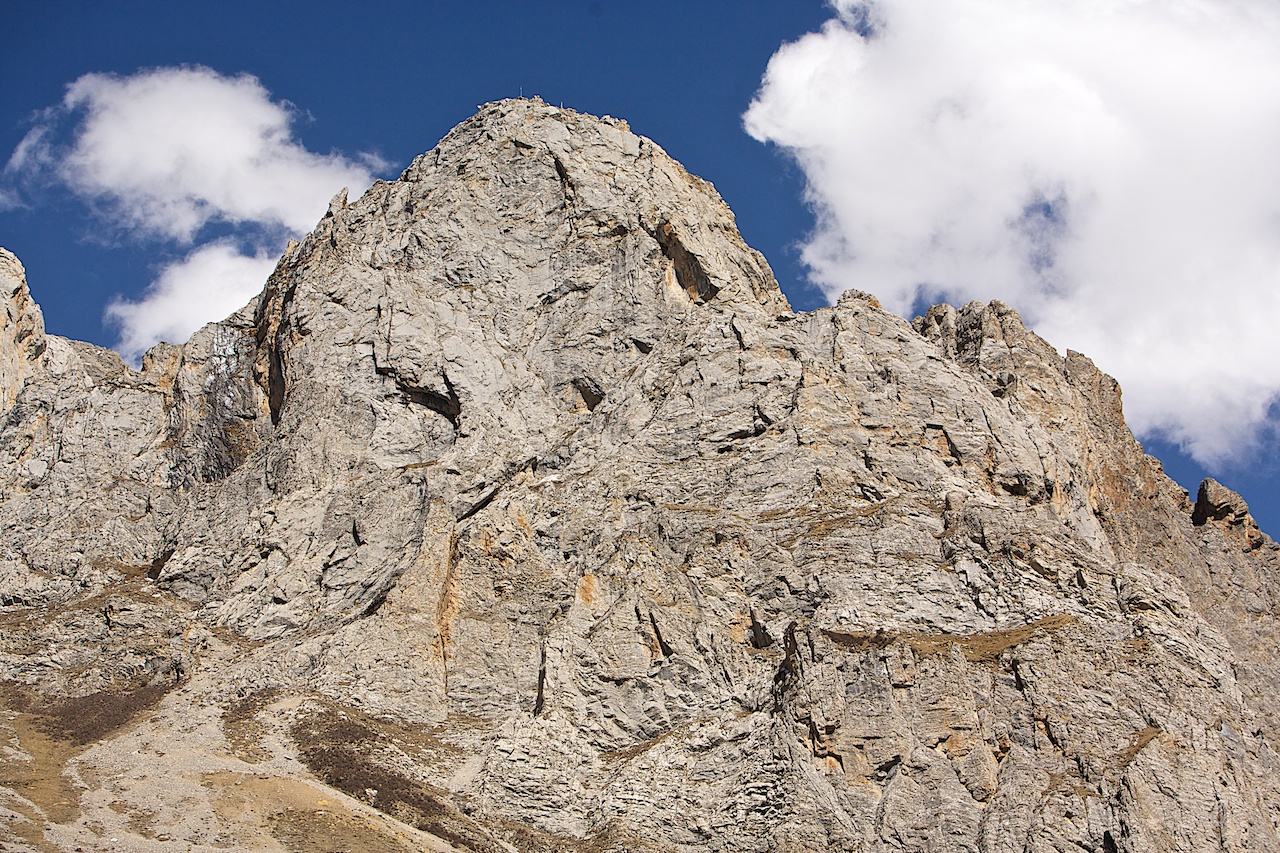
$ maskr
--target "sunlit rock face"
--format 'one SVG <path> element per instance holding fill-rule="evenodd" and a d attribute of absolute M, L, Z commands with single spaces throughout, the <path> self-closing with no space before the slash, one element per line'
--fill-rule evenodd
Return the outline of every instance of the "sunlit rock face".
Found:
<path fill-rule="evenodd" d="M 514 99 L 487 105 L 392 182 L 379 182 L 354 203 L 340 193 L 310 237 L 290 248 L 255 302 L 181 346 L 159 345 L 135 373 L 110 352 L 47 334 L 15 258 L 0 255 L 2 431 L 0 435 L 0 674 L 5 704 L 0 840 L 18 849 L 85 849 L 184 841 L 196 848 L 294 849 L 307 840 L 359 850 L 1280 850 L 1276 627 L 1280 555 L 1234 492 L 1208 481 L 1195 506 L 1130 436 L 1116 383 L 1077 353 L 1062 357 L 1001 303 L 935 307 L 909 324 L 855 291 L 830 309 L 792 313 L 763 258 L 746 246 L 717 193 L 620 121 Z"/>

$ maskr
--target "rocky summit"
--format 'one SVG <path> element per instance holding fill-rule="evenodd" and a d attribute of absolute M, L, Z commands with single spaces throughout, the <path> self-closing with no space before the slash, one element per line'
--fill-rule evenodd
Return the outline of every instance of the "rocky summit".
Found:
<path fill-rule="evenodd" d="M 1280 552 L 1232 490 L 1208 480 L 1193 501 L 1136 442 L 1123 421 L 1119 386 L 1079 353 L 1062 356 L 1001 303 L 936 306 L 909 324 L 856 291 L 813 313 L 792 312 L 764 259 L 745 244 L 720 196 L 622 121 L 514 99 L 487 105 L 392 182 L 378 182 L 354 203 L 340 193 L 313 232 L 288 250 L 254 302 L 182 344 L 152 348 L 136 372 L 111 351 L 47 334 L 16 257 L 0 252 L 0 407 L 0 850 L 723 851 L 1280 851 L 1280 657 L 1276 652 Z"/>

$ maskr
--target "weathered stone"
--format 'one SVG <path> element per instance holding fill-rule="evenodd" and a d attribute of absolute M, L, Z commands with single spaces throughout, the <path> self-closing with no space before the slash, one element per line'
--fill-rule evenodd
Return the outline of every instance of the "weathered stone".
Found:
<path fill-rule="evenodd" d="M 0 405 L 7 409 L 13 404 L 18 393 L 32 373 L 45 348 L 45 337 L 42 313 L 32 299 L 26 282 L 24 269 L 16 257 L 6 250 L 0 249 L 0 298 L 4 298 L 5 308 L 3 336 L 0 340 Z"/>
<path fill-rule="evenodd" d="M 44 334 L 23 285 L 13 284 L 0 353 L 7 399 L 0 474 L 0 672 L 12 685 L 13 765 L 82 780 L 78 811 L 65 812 L 38 785 L 14 782 L 0 806 L 44 825 L 42 844 L 64 850 L 167 836 L 198 846 L 271 847 L 305 836 L 360 849 L 681 850 L 1125 850 L 1278 849 L 1276 545 L 1254 526 L 1238 496 L 1209 481 L 1194 508 L 1126 429 L 1117 384 L 1077 353 L 1061 357 L 1002 303 L 938 306 L 910 325 L 853 291 L 832 308 L 795 314 L 715 192 L 625 125 L 528 100 L 490 103 L 392 182 L 379 182 L 354 203 L 340 192 L 313 234 L 290 248 L 254 303 L 181 346 L 158 346 L 134 373 L 109 352 Z M 34 730 L 55 731 L 70 698 L 98 695 L 122 707 L 87 750 L 36 755 Z M 42 834 L 12 818 L 17 839 Z"/>

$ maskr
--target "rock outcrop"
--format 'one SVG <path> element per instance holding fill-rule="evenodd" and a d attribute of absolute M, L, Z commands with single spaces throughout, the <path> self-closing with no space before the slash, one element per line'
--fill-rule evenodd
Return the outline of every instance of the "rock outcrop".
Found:
<path fill-rule="evenodd" d="M 289 249 L 255 302 L 181 346 L 157 346 L 134 372 L 109 351 L 45 334 L 14 257 L 0 256 L 8 307 L 0 347 L 4 418 L 0 439 L 0 675 L 7 704 L 0 840 L 12 849 L 282 849 L 447 850 L 1280 850 L 1276 626 L 1280 553 L 1235 494 L 1209 480 L 1194 505 L 1128 433 L 1116 383 L 1075 352 L 1062 357 L 1001 303 L 939 306 L 908 324 L 859 292 L 807 315 L 791 311 L 763 258 L 745 245 L 718 194 L 624 124 L 524 100 L 488 104 L 392 182 L 379 182 L 353 203 L 340 193 L 313 233 Z"/>

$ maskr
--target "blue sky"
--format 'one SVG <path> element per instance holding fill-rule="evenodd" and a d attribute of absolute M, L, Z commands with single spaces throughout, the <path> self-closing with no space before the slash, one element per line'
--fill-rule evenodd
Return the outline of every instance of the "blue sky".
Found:
<path fill-rule="evenodd" d="M 1205 254 L 1263 256 L 1263 274 L 1216 262 L 1211 277 L 1232 297 L 1196 308 L 1203 282 L 1173 280 L 1198 262 L 1173 250 L 1207 231 L 1204 222 L 1159 211 L 1209 208 L 1237 234 L 1249 232 L 1251 212 L 1277 200 L 1233 190 L 1234 174 L 1219 165 L 1201 184 L 1183 186 L 1169 176 L 1189 174 L 1184 152 L 1150 145 L 1148 140 L 1190 136 L 1200 161 L 1270 166 L 1266 153 L 1237 152 L 1231 140 L 1252 129 L 1214 107 L 1231 90 L 1248 116 L 1269 116 L 1276 101 L 1238 81 L 1272 78 L 1271 17 L 1239 23 L 1263 34 L 1253 54 L 1231 24 L 1171 21 L 1152 11 L 1091 21 L 1078 0 L 1055 0 L 1018 20 L 985 0 L 954 0 L 924 20 L 893 1 L 868 7 L 852 2 L 568 2 L 413 3 L 26 3 L 6 11 L 7 49 L 0 57 L 0 157 L 6 160 L 37 127 L 48 127 L 54 157 L 65 155 L 84 113 L 54 109 L 86 74 L 133 76 L 141 70 L 200 66 L 219 76 L 253 75 L 267 102 L 292 104 L 292 138 L 299 148 L 384 177 L 393 176 L 485 101 L 523 94 L 588 112 L 620 116 L 718 189 L 734 210 L 747 241 L 766 255 L 794 306 L 810 310 L 853 283 L 905 311 L 921 299 L 1006 298 L 1058 347 L 1082 350 L 1123 380 L 1129 412 L 1144 428 L 1144 442 L 1192 492 L 1209 469 L 1245 496 L 1265 530 L 1280 531 L 1274 409 L 1267 336 L 1235 353 L 1196 328 L 1220 301 L 1237 311 L 1215 319 L 1224 328 L 1270 311 L 1270 243 L 1206 242 Z M 126 218 L 120 196 L 87 196 L 39 169 L 10 169 L 0 205 L 0 243 L 21 257 L 50 331 L 104 345 L 118 344 L 121 331 L 103 319 L 113 300 L 140 300 L 149 286 L 197 250 L 220 240 L 241 253 L 271 252 L 296 216 L 258 226 L 217 214 L 182 238 Z M 1074 45 L 1115 43 L 1118 57 L 1130 57 L 1140 37 L 1151 68 L 1214 68 L 1188 82 L 1127 65 L 1091 47 L 1086 61 Z M 1179 132 L 1179 114 L 1224 130 L 1222 136 Z M 950 253 L 922 252 L 920 236 L 942 233 Z M 1205 89 L 1203 102 L 1188 94 L 1161 113 L 1164 92 Z M 1182 315 L 1138 311 L 1154 301 L 1187 307 Z M 1134 140 L 1146 147 L 1141 169 L 1125 158 Z M 1172 186 L 1156 213 L 1131 200 L 1158 197 Z M 1262 149 L 1274 139 L 1270 125 L 1254 133 Z M 936 118 L 939 103 L 956 107 L 945 123 Z M 1020 267 L 1026 245 L 1034 250 L 1035 267 Z M 1132 223 L 1117 244 L 1114 240 L 1116 221 Z M 1126 277 L 1113 285 L 1104 273 L 1114 268 Z"/>

